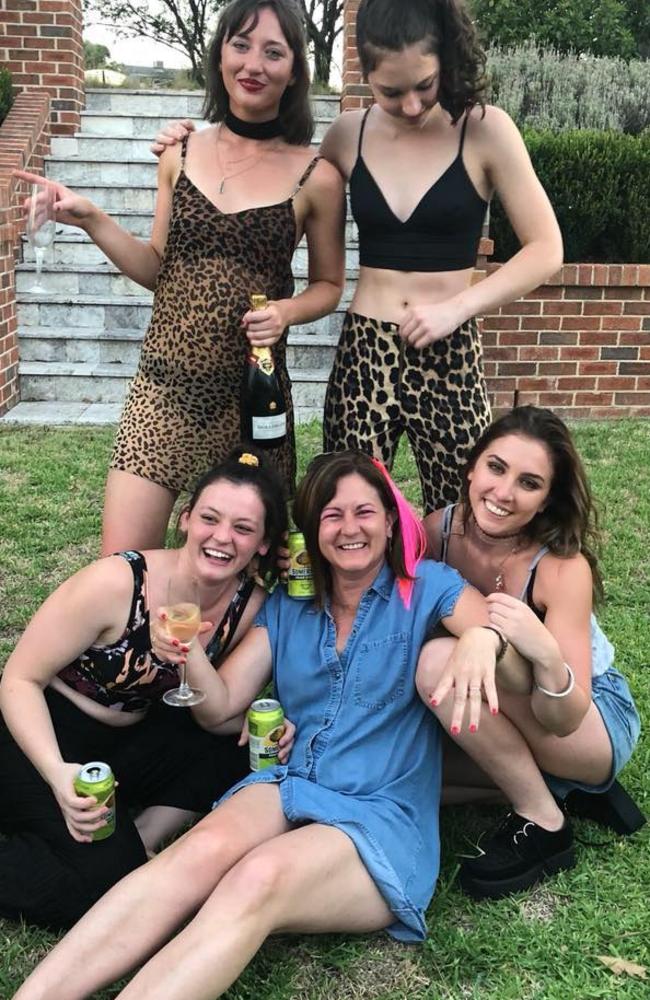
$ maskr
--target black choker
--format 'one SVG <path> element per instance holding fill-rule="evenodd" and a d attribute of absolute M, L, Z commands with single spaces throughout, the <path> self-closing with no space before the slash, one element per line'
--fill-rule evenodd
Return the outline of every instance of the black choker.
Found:
<path fill-rule="evenodd" d="M 479 535 L 489 539 L 492 541 L 500 541 L 515 538 L 523 533 L 521 529 L 515 532 L 504 534 L 493 534 L 488 532 L 481 528 L 472 511 L 471 513 L 471 518 L 475 529 Z"/>
<path fill-rule="evenodd" d="M 236 116 L 229 110 L 224 119 L 224 123 L 229 130 L 237 135 L 248 139 L 263 140 L 271 139 L 282 135 L 284 131 L 284 127 L 279 117 L 263 122 L 251 122 L 243 120 Z"/>

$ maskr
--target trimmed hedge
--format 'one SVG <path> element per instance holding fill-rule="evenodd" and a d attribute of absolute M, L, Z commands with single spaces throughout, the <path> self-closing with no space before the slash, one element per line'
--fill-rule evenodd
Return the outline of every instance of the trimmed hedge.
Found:
<path fill-rule="evenodd" d="M 509 49 L 492 48 L 488 50 L 488 75 L 491 87 L 491 102 L 503 108 L 521 128 L 527 126 L 538 129 L 567 130 L 578 128 L 613 130 L 637 134 L 650 127 L 650 60 L 635 60 L 627 62 L 621 59 L 560 53 L 552 48 L 541 48 L 532 41 Z"/>
<path fill-rule="evenodd" d="M 11 73 L 4 68 L 0 68 L 0 124 L 4 121 L 13 103 L 13 94 Z"/>
<path fill-rule="evenodd" d="M 556 132 L 523 129 L 522 133 L 536 171 L 554 207 L 564 239 L 564 258 L 566 262 L 650 263 L 650 234 L 648 200 L 650 185 L 650 129 L 639 136 L 586 130 Z M 505 261 L 519 249 L 519 243 L 497 198 L 491 208 L 490 235 L 495 241 L 494 260 Z"/>

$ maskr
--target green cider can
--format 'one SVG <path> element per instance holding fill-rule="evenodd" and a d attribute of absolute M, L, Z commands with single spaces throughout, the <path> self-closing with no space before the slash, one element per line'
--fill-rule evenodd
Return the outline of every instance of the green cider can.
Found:
<path fill-rule="evenodd" d="M 287 592 L 290 597 L 298 599 L 312 599 L 315 595 L 315 590 L 310 559 L 307 550 L 303 533 L 296 530 L 290 530 L 288 543 L 290 558 L 290 564 L 288 572 Z"/>
<path fill-rule="evenodd" d="M 278 743 L 284 731 L 284 713 L 282 707 L 278 701 L 273 699 L 259 699 L 252 703 L 248 713 L 250 769 L 255 772 L 275 765 L 279 763 L 278 752 Z"/>
<path fill-rule="evenodd" d="M 79 795 L 95 797 L 98 805 L 105 805 L 109 811 L 106 817 L 106 825 L 92 832 L 91 836 L 93 841 L 100 841 L 109 837 L 115 830 L 116 819 L 115 796 L 115 778 L 109 765 L 99 761 L 93 761 L 84 765 L 72 784 Z"/>

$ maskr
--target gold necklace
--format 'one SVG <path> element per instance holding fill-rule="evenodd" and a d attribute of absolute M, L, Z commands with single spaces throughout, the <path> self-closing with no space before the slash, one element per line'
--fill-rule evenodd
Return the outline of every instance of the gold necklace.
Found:
<path fill-rule="evenodd" d="M 252 169 L 271 149 L 264 149 L 259 153 L 249 155 L 233 162 L 241 162 L 252 157 L 252 162 L 246 166 L 228 174 L 224 169 L 219 150 L 219 134 L 222 126 L 220 126 L 216 141 L 216 155 L 219 168 L 222 178 L 218 190 L 218 194 L 223 194 L 226 182 L 231 179 Z"/>
<path fill-rule="evenodd" d="M 504 570 L 507 561 L 521 549 L 521 541 L 519 538 L 505 556 L 499 565 L 495 577 L 495 581 L 494 588 L 496 592 L 505 592 L 506 588 Z"/>

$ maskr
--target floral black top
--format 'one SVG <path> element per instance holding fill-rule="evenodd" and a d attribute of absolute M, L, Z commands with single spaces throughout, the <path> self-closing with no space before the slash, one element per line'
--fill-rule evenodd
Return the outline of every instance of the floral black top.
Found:
<path fill-rule="evenodd" d="M 134 579 L 133 597 L 126 627 L 121 637 L 113 643 L 103 646 L 92 645 L 59 672 L 58 676 L 66 685 L 98 703 L 115 710 L 133 713 L 146 711 L 152 702 L 160 700 L 165 691 L 178 686 L 179 678 L 176 666 L 158 659 L 152 652 L 149 626 L 150 618 L 147 596 L 147 565 L 143 554 L 134 550 L 117 553 L 130 563 Z M 242 615 L 255 586 L 254 580 L 242 574 L 239 586 L 206 649 L 207 655 L 213 664 L 224 654 L 233 638 Z"/>

